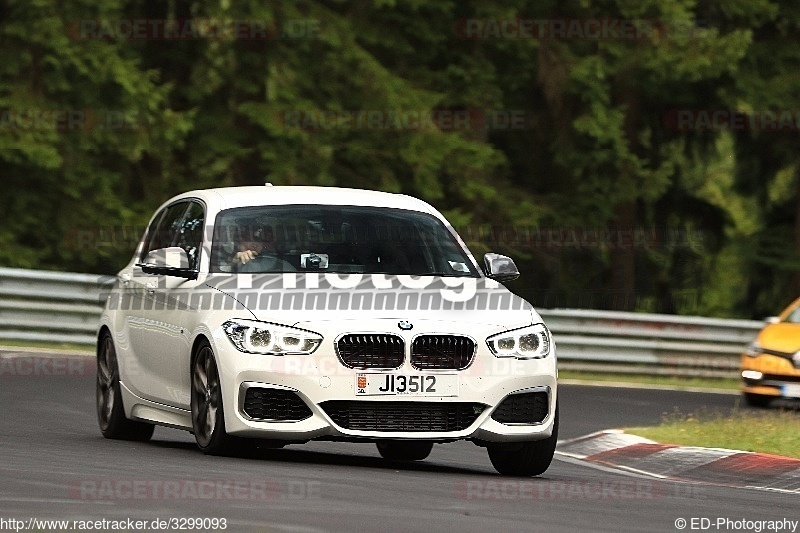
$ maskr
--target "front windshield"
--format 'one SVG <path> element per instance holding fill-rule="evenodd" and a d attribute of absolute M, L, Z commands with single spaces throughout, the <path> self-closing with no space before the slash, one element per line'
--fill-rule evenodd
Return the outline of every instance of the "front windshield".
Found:
<path fill-rule="evenodd" d="M 212 247 L 211 272 L 267 273 L 319 271 L 323 272 L 410 275 L 479 276 L 471 261 L 442 222 L 432 215 L 399 209 L 351 206 L 283 205 L 239 208 L 223 211 L 217 216 Z"/>
<path fill-rule="evenodd" d="M 789 323 L 800 324 L 800 305 L 798 305 L 787 315 L 784 321 Z"/>

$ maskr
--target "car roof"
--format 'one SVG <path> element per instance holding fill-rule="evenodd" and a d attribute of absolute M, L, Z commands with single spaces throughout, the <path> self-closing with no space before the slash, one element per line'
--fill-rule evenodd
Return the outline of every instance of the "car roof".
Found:
<path fill-rule="evenodd" d="M 306 204 L 387 207 L 425 212 L 440 216 L 434 208 L 422 200 L 401 194 L 359 189 L 318 186 L 278 186 L 264 185 L 255 186 L 229 187 L 190 191 L 170 199 L 165 205 L 184 198 L 198 198 L 219 210 L 248 206 Z"/>

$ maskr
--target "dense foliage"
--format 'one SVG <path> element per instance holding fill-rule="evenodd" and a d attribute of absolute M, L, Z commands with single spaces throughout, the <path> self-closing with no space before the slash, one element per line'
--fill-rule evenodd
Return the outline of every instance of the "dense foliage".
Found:
<path fill-rule="evenodd" d="M 800 86 L 799 8 L 768 0 L 567 0 L 360 0 L 237 1 L 161 0 L 0 0 L 0 154 L 5 192 L 0 198 L 0 266 L 113 273 L 129 259 L 132 245 L 155 208 L 173 194 L 194 188 L 264 183 L 334 185 L 402 192 L 423 198 L 442 210 L 461 231 L 476 254 L 491 250 L 514 256 L 524 276 L 511 287 L 541 307 L 586 307 L 747 317 L 773 314 L 800 292 L 800 189 L 798 177 Z M 121 22 L 169 21 L 256 22 L 257 34 L 170 37 L 148 27 L 145 38 L 127 38 Z M 567 24 L 609 20 L 646 27 L 635 39 L 613 34 L 503 34 L 502 23 L 521 20 Z M 785 127 L 729 127 L 697 119 L 719 110 L 749 118 L 789 109 L 794 122 Z"/>

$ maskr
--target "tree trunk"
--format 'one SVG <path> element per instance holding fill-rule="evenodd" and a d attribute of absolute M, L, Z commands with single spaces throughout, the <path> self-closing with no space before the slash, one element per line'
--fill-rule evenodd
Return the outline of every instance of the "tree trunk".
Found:
<path fill-rule="evenodd" d="M 794 223 L 794 260 L 800 262 L 800 169 L 796 174 L 795 220 Z M 790 287 L 792 298 L 795 298 L 800 292 L 800 268 L 798 268 L 792 273 Z"/>
<path fill-rule="evenodd" d="M 630 169 L 624 168 L 618 178 L 632 189 L 629 199 L 623 199 L 615 208 L 615 220 L 617 225 L 616 246 L 612 254 L 612 309 L 622 311 L 634 311 L 636 307 L 636 251 L 632 232 L 637 220 L 636 211 L 637 205 L 636 182 L 637 178 Z M 616 90 L 615 98 L 625 111 L 623 129 L 628 146 L 632 153 L 637 153 L 641 97 L 637 85 L 633 82 L 635 66 L 631 64 L 630 71 L 620 71 L 615 78 Z"/>
<path fill-rule="evenodd" d="M 636 201 L 632 200 L 621 204 L 615 209 L 616 221 L 616 234 L 614 239 L 615 245 L 612 255 L 612 309 L 619 311 L 634 311 L 636 306 L 636 282 L 634 241 L 631 236 L 636 219 Z"/>

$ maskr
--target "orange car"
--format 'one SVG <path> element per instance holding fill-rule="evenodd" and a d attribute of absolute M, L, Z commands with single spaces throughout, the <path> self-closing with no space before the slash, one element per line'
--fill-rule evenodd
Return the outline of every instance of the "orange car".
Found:
<path fill-rule="evenodd" d="M 800 298 L 798 298 L 777 317 L 767 319 L 767 324 L 760 332 L 754 342 L 749 345 L 742 357 L 741 372 L 743 393 L 747 403 L 753 406 L 766 407 L 774 398 L 791 398 L 800 399 Z"/>

